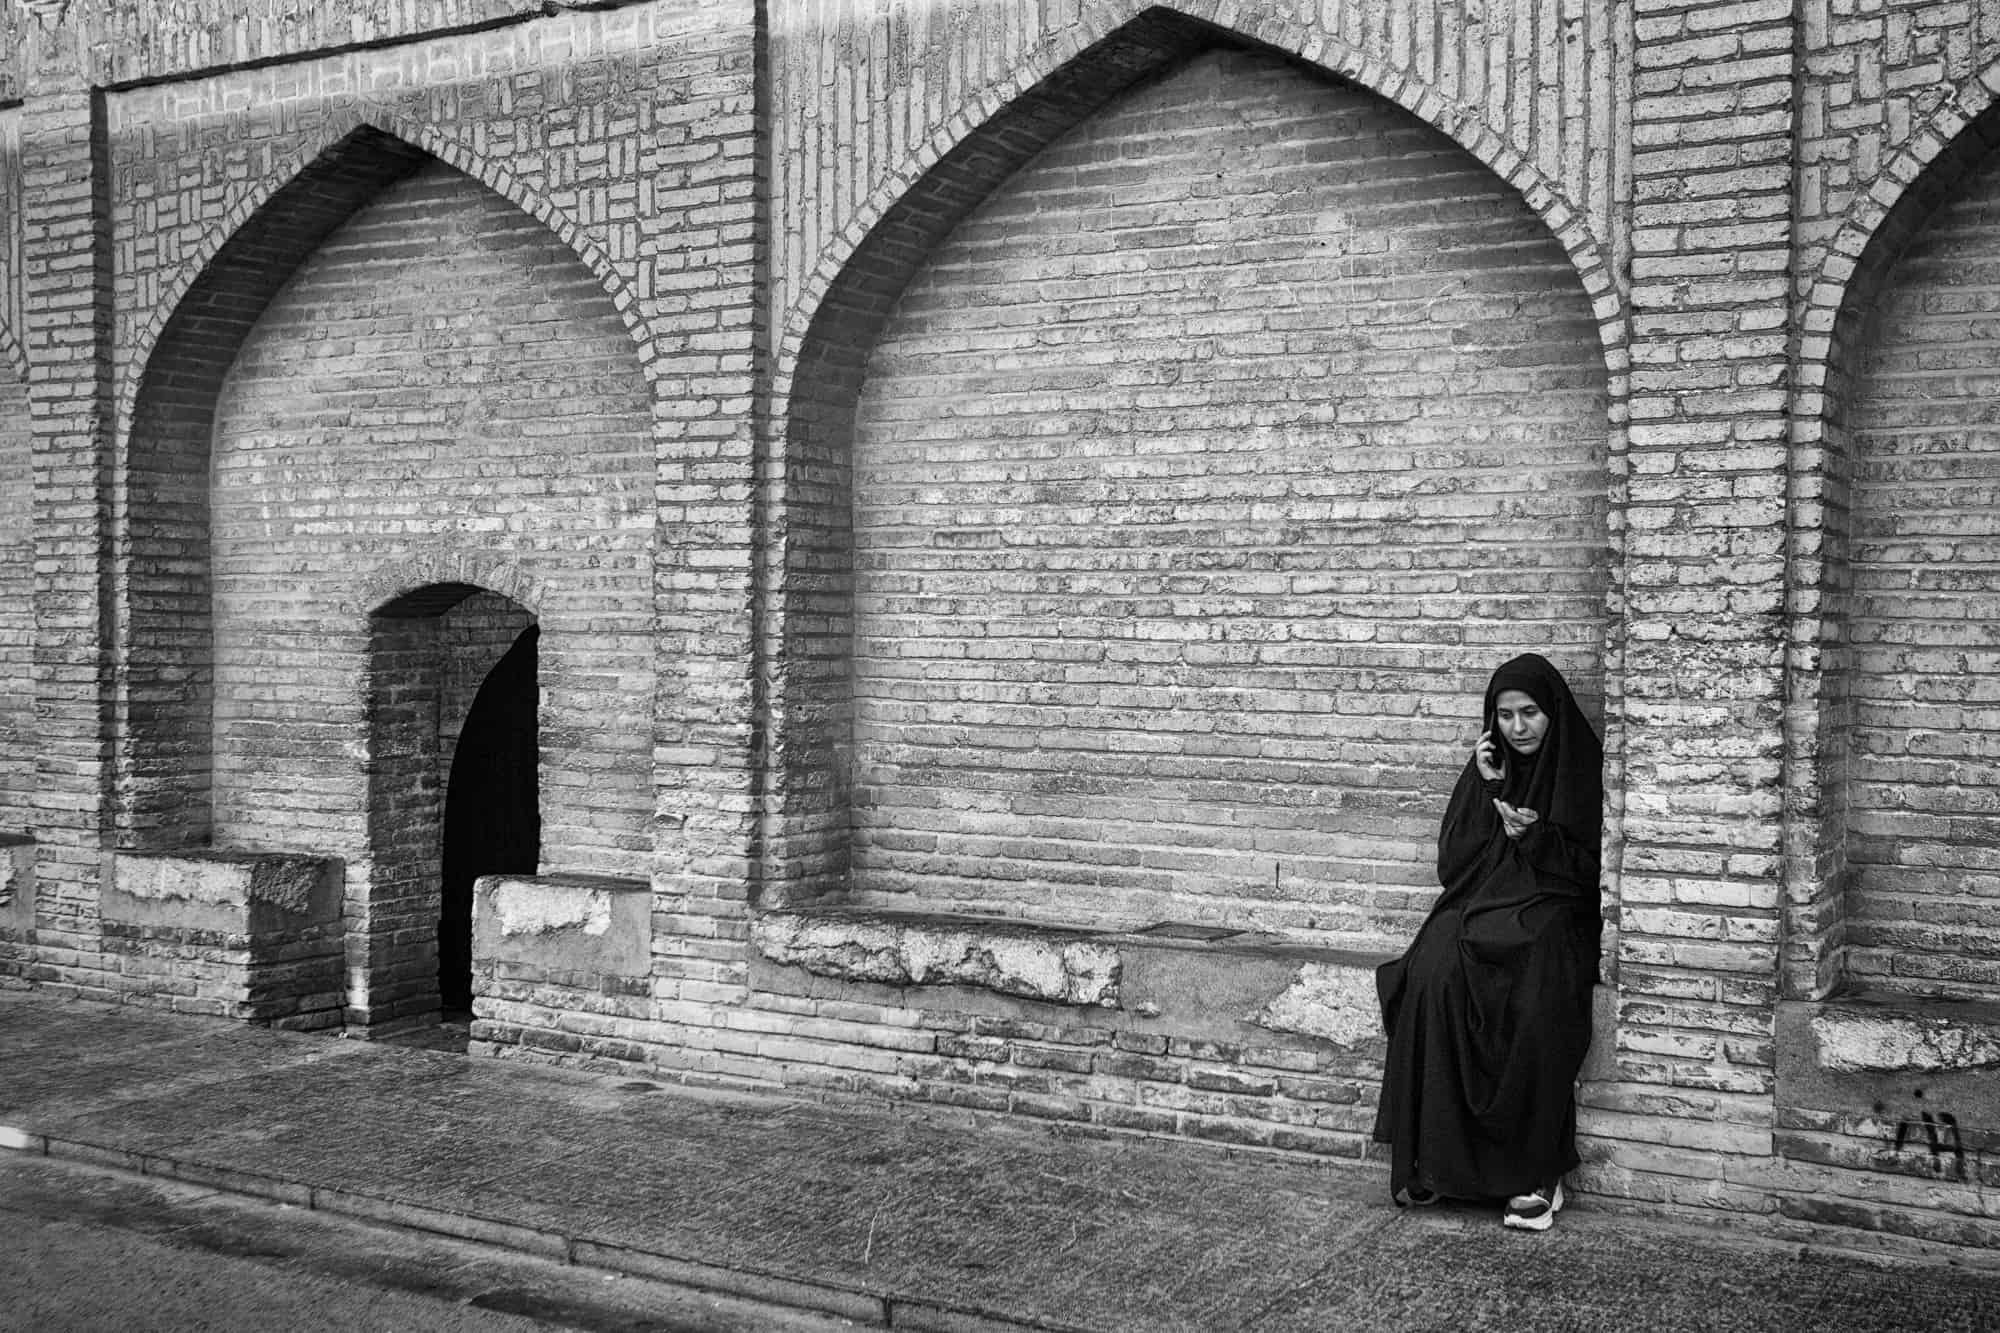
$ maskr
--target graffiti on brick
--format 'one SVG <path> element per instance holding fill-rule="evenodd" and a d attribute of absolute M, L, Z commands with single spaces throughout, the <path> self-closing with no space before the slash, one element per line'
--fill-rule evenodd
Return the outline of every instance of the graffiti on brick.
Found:
<path fill-rule="evenodd" d="M 1897 1123 L 1893 1141 L 1896 1154 L 1923 1151 L 1927 1153 L 1932 1170 L 1953 1179 L 1966 1179 L 1967 1156 L 1955 1114 L 1921 1107 L 1914 1117 L 1906 1116 Z M 1925 1094 L 1921 1088 L 1913 1092 L 1914 1100 L 1921 1103 Z M 1877 1113 L 1884 1113 L 1885 1107 L 1879 1102 L 1874 1105 Z"/>

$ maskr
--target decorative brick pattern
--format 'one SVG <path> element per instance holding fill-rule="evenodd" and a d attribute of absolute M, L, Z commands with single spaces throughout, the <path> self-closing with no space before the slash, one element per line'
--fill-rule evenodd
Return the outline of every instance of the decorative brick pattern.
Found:
<path fill-rule="evenodd" d="M 2000 55 L 2000 11 L 1985 2 L 1939 3 L 1934 0 L 1889 0 L 1867 5 L 1842 4 L 1837 0 L 1808 0 L 1799 7 L 1799 29 L 1805 54 L 1799 76 L 1800 205 L 1803 272 L 1816 267 L 1818 248 L 1826 244 L 1853 207 L 1895 176 L 1890 164 L 1934 134 L 1940 116 L 1951 116 L 1954 102 L 1975 112 L 1984 100 L 1975 82 Z"/>
<path fill-rule="evenodd" d="M 139 7 L 112 0 L 68 0 L 55 21 L 33 15 L 34 9 L 51 7 L 40 0 L 0 4 L 0 98 L 16 99 L 30 80 L 37 58 L 57 54 L 77 65 L 96 86 L 153 80 L 214 68 L 267 62 L 330 48 L 377 45 L 434 32 L 490 26 L 511 19 L 538 17 L 544 12 L 543 0 L 407 0 L 390 6 L 357 0 L 301 6 L 290 0 L 162 0 Z"/>
<path fill-rule="evenodd" d="M 813 273 L 838 265 L 893 200 L 970 131 L 1092 46 L 1131 23 L 1154 24 L 1161 13 L 1177 12 L 1300 56 L 1391 98 L 1465 143 L 1487 139 L 1510 150 L 1509 164 L 1540 180 L 1597 238 L 1606 238 L 1623 177 L 1615 137 L 1624 87 L 1619 7 L 1600 0 L 1565 4 L 1552 0 L 1350 3 L 1333 0 L 1287 0 L 1255 5 L 1192 0 L 1164 7 L 1142 0 L 1079 4 L 1074 0 L 984 1 L 945 9 L 927 3 L 838 0 L 818 7 L 779 6 L 773 29 L 774 98 L 799 111 L 774 125 L 777 213 L 788 248 L 777 269 L 781 308 L 794 312 L 787 329 L 799 328 L 817 300 Z"/>

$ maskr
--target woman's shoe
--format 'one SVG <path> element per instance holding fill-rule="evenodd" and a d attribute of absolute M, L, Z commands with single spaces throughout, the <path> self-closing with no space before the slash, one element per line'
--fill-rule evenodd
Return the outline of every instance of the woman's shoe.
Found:
<path fill-rule="evenodd" d="M 1392 1195 L 1398 1207 L 1426 1207 L 1438 1203 L 1441 1197 L 1438 1193 L 1419 1187 L 1408 1186 Z"/>
<path fill-rule="evenodd" d="M 1502 1223 L 1507 1227 L 1535 1231 L 1545 1231 L 1552 1226 L 1556 1215 L 1562 1208 L 1565 1202 L 1560 1180 L 1553 1184 L 1526 1195 L 1513 1196 L 1509 1199 Z"/>

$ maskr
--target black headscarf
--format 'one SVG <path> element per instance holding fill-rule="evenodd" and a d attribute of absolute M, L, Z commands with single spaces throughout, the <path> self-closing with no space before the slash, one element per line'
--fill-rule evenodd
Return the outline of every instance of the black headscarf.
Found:
<path fill-rule="evenodd" d="M 1531 652 L 1509 660 L 1495 671 L 1483 696 L 1482 729 L 1493 734 L 1495 752 L 1505 767 L 1498 800 L 1535 811 L 1541 820 L 1560 827 L 1573 851 L 1594 859 L 1602 831 L 1602 745 L 1560 672 L 1544 658 Z M 1453 794 L 1440 835 L 1439 866 L 1440 880 L 1449 892 L 1503 837 L 1490 795 L 1473 759 L 1468 759 Z M 1511 689 L 1528 694 L 1550 721 L 1537 752 L 1526 757 L 1513 750 L 1500 733 L 1496 715 L 1497 696 Z"/>

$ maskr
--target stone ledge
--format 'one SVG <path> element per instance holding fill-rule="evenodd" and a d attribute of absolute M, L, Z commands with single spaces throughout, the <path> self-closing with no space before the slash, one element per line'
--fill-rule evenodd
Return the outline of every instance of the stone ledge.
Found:
<path fill-rule="evenodd" d="M 1930 1073 L 1987 1069 L 2000 1066 L 2000 1004 L 1869 991 L 1815 1005 L 1807 1020 L 1817 1065 L 1824 1070 L 1843 1073 Z"/>
<path fill-rule="evenodd" d="M 1018 999 L 1121 1013 L 1114 1027 L 1208 1040 L 1243 1041 L 1262 1033 L 1303 1037 L 1351 1048 L 1380 1039 L 1373 972 L 1387 957 L 1298 944 L 1278 936 L 1163 923 L 1140 931 L 1107 931 L 998 918 L 843 907 L 818 907 L 764 912 L 751 921 L 751 942 L 763 960 L 836 981 L 904 986 L 949 986 L 988 991 Z"/>
<path fill-rule="evenodd" d="M 647 881 L 575 874 L 481 876 L 474 884 L 473 967 L 525 968 L 542 976 L 643 977 L 650 972 L 652 895 Z"/>
<path fill-rule="evenodd" d="M 758 951 L 773 962 L 796 966 L 820 976 L 897 985 L 968 985 L 1023 998 L 1080 1006 L 1118 1007 L 1119 961 L 1117 950 L 1091 932 L 1007 921 L 942 915 L 810 909 L 764 913 L 752 920 L 751 939 Z"/>

